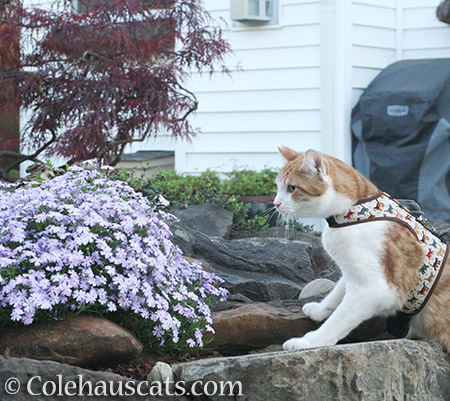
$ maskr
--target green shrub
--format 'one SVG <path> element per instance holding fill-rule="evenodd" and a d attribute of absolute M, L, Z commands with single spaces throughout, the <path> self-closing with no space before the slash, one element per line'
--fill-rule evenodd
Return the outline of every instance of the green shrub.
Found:
<path fill-rule="evenodd" d="M 223 174 L 220 177 L 218 173 L 209 170 L 197 176 L 192 176 L 179 174 L 174 171 L 166 172 L 160 171 L 149 178 L 137 177 L 135 173 L 119 169 L 118 178 L 127 182 L 150 199 L 161 195 L 170 202 L 171 206 L 182 206 L 186 207 L 191 204 L 214 203 L 223 207 L 233 212 L 233 223 L 232 232 L 241 231 L 257 232 L 268 227 L 269 214 L 263 216 L 247 217 L 250 204 L 241 202 L 240 198 L 246 196 L 270 196 L 276 193 L 275 177 L 279 174 L 277 170 L 267 168 L 261 171 L 255 171 L 248 169 L 240 170 L 236 169 L 229 173 Z"/>
<path fill-rule="evenodd" d="M 275 181 L 278 171 L 267 168 L 259 172 L 247 169 L 243 170 L 235 170 L 227 174 L 227 178 L 223 182 L 223 193 L 237 197 L 237 198 L 245 196 L 259 196 L 274 195 L 277 190 Z"/>

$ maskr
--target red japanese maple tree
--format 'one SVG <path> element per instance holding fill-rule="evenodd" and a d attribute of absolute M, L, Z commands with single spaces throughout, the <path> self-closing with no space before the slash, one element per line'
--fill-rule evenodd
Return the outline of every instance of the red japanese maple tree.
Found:
<path fill-rule="evenodd" d="M 216 67 L 225 68 L 223 59 L 229 48 L 218 25 L 203 8 L 200 0 L 67 0 L 56 0 L 50 9 L 23 8 L 20 0 L 0 0 L 0 114 L 15 111 L 18 104 L 27 116 L 27 121 L 20 133 L 22 152 L 11 151 L 11 144 L 7 138 L 0 141 L 0 158 L 9 161 L 0 168 L 0 177 L 11 180 L 10 172 L 26 160 L 37 160 L 40 154 L 63 156 L 73 162 L 99 157 L 112 165 L 118 162 L 126 144 L 135 141 L 142 141 L 163 131 L 178 136 L 191 136 L 196 133 L 186 117 L 198 107 L 196 97 L 182 85 L 186 77 L 193 70 L 212 72 Z"/>

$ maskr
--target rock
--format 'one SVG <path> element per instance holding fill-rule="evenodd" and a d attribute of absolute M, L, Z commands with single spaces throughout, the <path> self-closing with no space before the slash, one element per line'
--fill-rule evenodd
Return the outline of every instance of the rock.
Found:
<path fill-rule="evenodd" d="M 265 239 L 261 238 L 228 240 L 219 238 L 210 238 L 197 234 L 192 247 L 194 253 L 197 257 L 207 260 L 213 267 L 216 273 L 225 280 L 224 286 L 233 294 L 239 293 L 255 301 L 266 301 L 280 299 L 289 299 L 296 298 L 305 284 L 311 280 L 314 276 L 311 264 L 310 252 L 311 248 L 310 244 L 303 242 L 272 238 Z"/>
<path fill-rule="evenodd" d="M 287 279 L 274 274 L 252 273 L 241 271 L 234 271 L 228 268 L 216 267 L 216 273 L 226 281 L 223 286 L 229 290 L 231 294 L 239 294 L 253 301 L 262 302 L 273 300 L 286 299 L 293 299 L 297 297 L 303 287 L 304 283 L 300 284 L 292 280 Z"/>
<path fill-rule="evenodd" d="M 341 276 L 341 271 L 337 265 L 328 254 L 323 247 L 321 237 L 312 233 L 297 231 L 284 227 L 274 227 L 255 233 L 245 233 L 241 234 L 241 238 L 281 238 L 293 241 L 300 241 L 309 243 L 312 247 L 310 254 L 311 258 L 312 267 L 316 277 L 320 277 L 329 279 L 336 282 Z"/>
<path fill-rule="evenodd" d="M 191 386 L 195 381 L 232 382 L 234 395 L 221 396 L 217 395 L 204 396 L 203 400 L 218 400 L 225 401 L 239 399 L 245 401 L 280 400 L 287 401 L 363 400 L 368 401 L 390 400 L 445 401 L 450 399 L 450 362 L 448 356 L 436 346 L 428 342 L 404 340 L 390 340 L 377 342 L 341 345 L 294 352 L 282 352 L 210 359 L 178 364 L 173 366 L 176 379 L 185 381 Z"/>
<path fill-rule="evenodd" d="M 168 397 L 164 395 L 156 397 L 150 396 L 141 397 L 137 395 L 138 385 L 142 383 L 139 391 L 143 393 L 149 393 L 148 383 L 129 380 L 128 378 L 112 373 L 93 371 L 51 361 L 38 361 L 33 359 L 19 358 L 5 358 L 0 355 L 0 400 L 7 401 L 66 400 L 86 401 L 91 400 L 141 400 L 145 401 L 158 399 L 158 401 L 187 401 L 185 397 L 177 396 Z M 5 388 L 15 389 L 17 384 L 11 381 L 12 377 L 17 379 L 21 389 L 17 394 L 9 395 L 5 392 Z M 120 387 L 122 393 L 128 392 L 128 396 L 120 396 Z M 51 394 L 45 397 L 44 391 Z M 136 393 L 132 397 L 131 391 Z M 108 396 L 103 397 L 106 391 Z M 62 395 L 57 395 L 60 390 Z M 27 385 L 31 391 L 27 391 Z"/>
<path fill-rule="evenodd" d="M 174 208 L 170 211 L 181 221 L 178 224 L 182 226 L 194 229 L 206 235 L 214 237 L 226 237 L 230 231 L 233 221 L 233 213 L 223 208 L 214 205 L 209 203 L 198 205 L 191 205 L 187 208 Z"/>
<path fill-rule="evenodd" d="M 328 279 L 319 278 L 312 281 L 305 286 L 302 290 L 298 298 L 299 299 L 303 299 L 310 298 L 314 296 L 322 296 L 327 294 L 334 288 L 335 284 L 334 282 Z"/>
<path fill-rule="evenodd" d="M 79 315 L 50 324 L 44 324 L 5 329 L 0 332 L 0 354 L 9 357 L 23 357 L 41 360 L 49 360 L 83 367 L 92 366 L 104 366 L 126 362 L 138 356 L 143 348 L 142 343 L 129 331 L 103 318 L 84 315 Z"/>
<path fill-rule="evenodd" d="M 267 301 L 281 299 L 293 299 L 297 297 L 303 287 L 314 278 L 311 262 L 311 245 L 305 242 L 288 240 L 276 238 L 258 238 L 229 240 L 216 237 L 209 237 L 196 230 L 175 225 L 173 231 L 174 235 L 173 242 L 180 247 L 185 255 L 207 261 L 212 267 L 215 273 L 225 280 L 224 286 L 233 294 L 240 294 L 254 301 Z"/>
<path fill-rule="evenodd" d="M 302 307 L 306 301 L 321 301 L 321 296 L 300 300 L 286 300 L 274 301 L 266 303 L 258 302 L 247 304 L 240 304 L 236 302 L 228 302 L 228 310 L 223 304 L 221 310 L 216 310 L 212 313 L 213 325 L 215 332 L 212 342 L 208 344 L 208 349 L 212 349 L 226 355 L 240 354 L 275 344 L 282 344 L 287 340 L 293 337 L 300 337 L 312 330 L 317 329 L 320 325 L 307 317 L 302 311 Z M 363 341 L 376 339 L 393 338 L 385 333 L 386 318 L 375 317 L 364 322 L 341 341 L 345 343 Z"/>
<path fill-rule="evenodd" d="M 185 257 L 193 257 L 194 255 L 193 249 L 192 249 L 195 242 L 196 236 L 202 234 L 195 230 L 184 227 L 178 223 L 173 223 L 170 227 L 173 236 L 170 238 L 174 245 L 178 246 L 181 250 Z"/>
<path fill-rule="evenodd" d="M 214 338 L 212 342 L 208 344 L 208 347 L 229 355 L 235 353 L 241 353 L 258 348 L 266 347 L 274 343 L 281 344 L 288 339 L 295 335 L 302 335 L 317 328 L 318 324 L 306 317 L 303 313 L 300 305 L 293 305 L 289 307 L 276 306 L 265 303 L 253 303 L 251 304 L 245 304 L 235 309 L 213 312 L 212 316 L 213 320 L 213 327 L 215 331 Z"/>
<path fill-rule="evenodd" d="M 157 382 L 167 384 L 170 392 L 173 393 L 175 385 L 174 384 L 174 376 L 172 368 L 169 364 L 162 362 L 157 362 L 150 372 L 147 377 L 147 381 L 150 383 Z"/>

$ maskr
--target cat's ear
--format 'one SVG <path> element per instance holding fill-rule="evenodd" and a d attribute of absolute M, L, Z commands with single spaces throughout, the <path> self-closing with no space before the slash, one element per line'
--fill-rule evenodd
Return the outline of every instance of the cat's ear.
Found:
<path fill-rule="evenodd" d="M 326 165 L 327 163 L 324 157 L 318 152 L 314 150 L 310 149 L 305 152 L 304 157 L 303 163 L 300 169 L 312 175 L 319 175 L 323 177 L 327 174 L 327 170 Z"/>
<path fill-rule="evenodd" d="M 298 157 L 299 154 L 297 152 L 290 148 L 283 145 L 279 145 L 281 146 L 278 146 L 278 149 L 283 158 L 288 162 L 293 160 Z"/>

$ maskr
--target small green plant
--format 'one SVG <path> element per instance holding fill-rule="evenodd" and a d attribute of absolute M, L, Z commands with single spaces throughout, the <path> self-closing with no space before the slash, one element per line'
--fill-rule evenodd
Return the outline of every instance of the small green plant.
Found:
<path fill-rule="evenodd" d="M 232 232 L 241 231 L 257 232 L 262 230 L 268 227 L 268 223 L 269 215 L 261 216 L 256 215 L 252 218 L 248 218 L 249 210 L 252 205 L 248 203 L 238 202 L 235 197 L 230 197 L 222 206 L 233 213 L 233 219 Z"/>
<path fill-rule="evenodd" d="M 256 232 L 268 228 L 269 215 L 249 217 L 250 204 L 242 202 L 240 198 L 247 196 L 267 196 L 274 195 L 277 190 L 275 182 L 278 170 L 266 168 L 261 171 L 256 171 L 248 169 L 236 169 L 229 173 L 219 175 L 218 173 L 208 170 L 197 176 L 182 175 L 174 171 L 166 172 L 160 171 L 149 178 L 144 178 L 144 172 L 139 178 L 135 172 L 129 172 L 122 169 L 118 171 L 117 177 L 127 183 L 150 199 L 161 195 L 170 202 L 170 206 L 177 206 L 186 207 L 191 204 L 214 203 L 225 208 L 233 213 L 233 220 L 232 233 L 245 231 Z M 302 231 L 311 231 L 310 227 L 295 222 L 292 229 Z"/>
<path fill-rule="evenodd" d="M 117 174 L 117 178 L 126 182 L 134 188 L 143 193 L 149 200 L 161 195 L 169 201 L 172 206 L 186 206 L 190 204 L 200 204 L 215 201 L 222 199 L 220 190 L 221 182 L 217 174 L 208 170 L 199 176 L 187 176 L 181 175 L 174 171 L 166 172 L 160 171 L 148 179 L 143 177 L 144 173 L 138 178 L 134 172 L 129 172 L 121 168 Z"/>
<path fill-rule="evenodd" d="M 227 194 L 237 196 L 235 197 L 251 196 L 272 195 L 276 193 L 276 188 L 275 179 L 279 171 L 267 168 L 260 171 L 256 171 L 247 169 L 241 170 L 234 170 L 227 174 L 227 178 L 223 181 L 223 192 Z"/>

